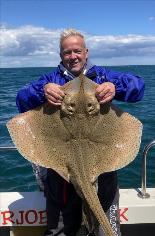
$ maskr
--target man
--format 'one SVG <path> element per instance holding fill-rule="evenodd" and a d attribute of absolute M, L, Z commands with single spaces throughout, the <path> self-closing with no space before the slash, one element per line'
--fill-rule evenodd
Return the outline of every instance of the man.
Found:
<path fill-rule="evenodd" d="M 20 112 L 24 112 L 34 108 L 42 104 L 46 101 L 53 106 L 60 106 L 65 95 L 61 88 L 64 84 L 78 76 L 82 73 L 95 82 L 99 84 L 96 90 L 96 96 L 101 105 L 115 99 L 128 102 L 136 102 L 142 99 L 144 91 L 144 82 L 140 77 L 129 74 L 112 71 L 102 67 L 90 64 L 88 60 L 88 50 L 86 47 L 84 37 L 81 33 L 73 29 L 69 29 L 62 32 L 60 39 L 60 53 L 61 61 L 56 70 L 48 74 L 42 76 L 39 80 L 34 82 L 20 90 L 17 96 L 17 105 Z M 72 184 L 69 184 L 64 180 L 55 172 L 51 169 L 47 169 L 47 175 L 44 179 L 44 190 L 46 198 L 47 218 L 48 229 L 45 235 L 58 235 L 75 236 L 80 227 L 82 219 L 82 203 Z M 98 182 L 98 194 L 101 204 L 111 223 L 115 235 L 119 236 L 121 235 L 119 226 L 118 207 L 118 199 L 117 176 L 116 172 L 99 175 Z M 60 211 L 62 215 L 64 227 L 62 228 L 58 227 Z M 99 235 L 105 235 L 100 228 Z"/>

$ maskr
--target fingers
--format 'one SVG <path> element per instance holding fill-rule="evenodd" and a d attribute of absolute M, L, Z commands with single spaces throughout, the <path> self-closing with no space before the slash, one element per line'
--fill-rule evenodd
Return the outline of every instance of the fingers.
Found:
<path fill-rule="evenodd" d="M 46 98 L 49 104 L 57 106 L 60 106 L 61 104 L 61 100 L 59 100 L 51 96 L 46 96 Z"/>
<path fill-rule="evenodd" d="M 96 96 L 98 99 L 100 103 L 100 104 L 104 104 L 110 101 L 114 98 L 115 94 L 115 85 L 109 82 L 106 82 L 102 84 L 97 87 L 96 92 Z"/>
<path fill-rule="evenodd" d="M 62 89 L 61 90 L 61 86 L 53 83 L 48 83 L 50 84 L 46 84 L 44 88 L 44 93 L 46 98 L 48 102 L 52 105 L 58 106 L 61 105 L 63 99 L 65 95 Z"/>
<path fill-rule="evenodd" d="M 65 95 L 65 94 L 61 88 L 61 86 L 53 83 L 49 83 L 44 86 L 44 90 L 45 96 L 48 102 L 52 105 L 56 106 L 60 106 Z M 96 89 L 96 96 L 100 103 L 100 104 L 104 104 L 110 101 L 114 98 L 115 94 L 115 85 L 113 83 L 109 82 L 107 82 L 100 84 Z"/>
<path fill-rule="evenodd" d="M 98 102 L 101 104 L 104 104 L 111 101 L 113 97 L 111 96 L 106 97 L 108 98 L 104 98 Z"/>

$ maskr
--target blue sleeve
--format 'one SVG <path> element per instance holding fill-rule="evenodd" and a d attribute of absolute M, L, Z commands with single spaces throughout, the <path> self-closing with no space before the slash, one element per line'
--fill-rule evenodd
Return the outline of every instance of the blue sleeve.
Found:
<path fill-rule="evenodd" d="M 120 101 L 131 102 L 136 102 L 141 100 L 144 94 L 144 92 L 145 86 L 144 81 L 141 77 L 128 73 L 116 72 L 111 70 L 107 70 L 105 74 L 106 80 L 107 81 L 111 82 L 115 85 L 116 89 L 116 92 L 115 99 Z"/>
<path fill-rule="evenodd" d="M 28 85 L 25 86 L 20 90 L 19 91 L 16 98 L 16 104 L 18 108 L 19 112 L 25 112 L 29 110 L 33 109 L 38 106 L 44 103 L 46 99 L 45 98 L 43 89 L 45 85 L 45 84 L 49 83 L 49 77 L 46 75 L 42 75 L 39 80 L 35 81 L 34 81 Z"/>

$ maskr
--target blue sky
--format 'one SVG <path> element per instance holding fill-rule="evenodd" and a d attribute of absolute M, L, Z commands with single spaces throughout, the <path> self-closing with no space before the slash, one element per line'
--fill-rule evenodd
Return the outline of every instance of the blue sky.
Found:
<path fill-rule="evenodd" d="M 1 61 L 1 67 L 38 66 L 56 66 L 59 62 L 59 51 L 58 44 L 60 31 L 66 28 L 73 27 L 83 32 L 86 38 L 90 51 L 90 55 L 94 63 L 111 65 L 132 64 L 155 64 L 155 1 L 147 0 L 120 0 L 33 0 L 0 0 L 1 6 L 1 25 L 2 39 L 1 46 L 2 50 Z"/>

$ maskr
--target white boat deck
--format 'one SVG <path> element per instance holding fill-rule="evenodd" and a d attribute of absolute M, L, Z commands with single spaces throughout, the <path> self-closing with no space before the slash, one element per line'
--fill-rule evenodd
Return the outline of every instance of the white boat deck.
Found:
<path fill-rule="evenodd" d="M 0 192 L 0 235 L 3 236 L 32 236 L 38 236 L 43 235 L 43 229 L 46 225 L 46 221 L 45 200 L 43 192 Z M 120 220 L 123 233 L 121 234 L 124 236 L 139 236 L 137 235 L 153 236 L 155 235 L 154 230 L 153 233 L 148 233 L 155 229 L 155 188 L 148 188 L 147 191 L 150 195 L 150 198 L 144 199 L 137 196 L 139 190 L 133 189 L 120 189 Z M 141 229 L 144 226 L 143 232 L 139 234 L 139 228 L 137 232 L 136 226 L 138 226 L 141 225 Z M 136 233 L 131 232 L 131 228 L 134 224 L 134 230 Z M 149 231 L 148 225 L 154 228 Z M 144 232 L 146 228 L 148 229 L 144 234 Z M 125 229 L 130 229 L 129 232 Z"/>

